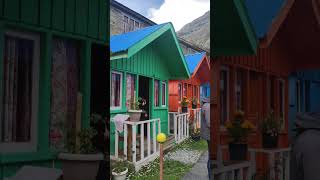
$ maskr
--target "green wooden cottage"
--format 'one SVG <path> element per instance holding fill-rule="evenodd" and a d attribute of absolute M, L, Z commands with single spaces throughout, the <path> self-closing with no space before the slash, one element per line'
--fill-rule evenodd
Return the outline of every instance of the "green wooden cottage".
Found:
<path fill-rule="evenodd" d="M 53 167 L 59 167 L 59 163 L 56 159 L 57 153 L 64 148 L 67 128 L 73 128 L 76 116 L 78 93 L 82 94 L 81 127 L 89 127 L 89 116 L 93 111 L 101 112 L 98 107 L 90 106 L 91 100 L 100 101 L 90 94 L 95 94 L 96 88 L 93 79 L 101 69 L 101 65 L 106 64 L 105 59 L 109 41 L 108 5 L 109 1 L 102 0 L 0 0 L 0 180 L 13 175 L 24 165 L 29 165 Z"/>
<path fill-rule="evenodd" d="M 139 30 L 123 34 L 111 36 L 110 41 L 111 56 L 110 95 L 110 108 L 111 118 L 118 114 L 126 114 L 130 108 L 129 103 L 132 99 L 140 97 L 146 100 L 145 113 L 142 114 L 143 118 L 138 122 L 126 122 L 124 133 L 120 134 L 116 130 L 115 124 L 111 122 L 111 132 L 110 145 L 112 157 L 118 158 L 123 154 L 136 164 L 140 164 L 150 159 L 151 155 L 156 155 L 158 151 L 158 147 L 156 143 L 154 134 L 160 131 L 164 133 L 168 134 L 168 84 L 169 80 L 178 79 L 188 79 L 190 76 L 183 53 L 180 47 L 173 27 L 171 23 L 166 23 L 158 25 L 150 26 Z"/>

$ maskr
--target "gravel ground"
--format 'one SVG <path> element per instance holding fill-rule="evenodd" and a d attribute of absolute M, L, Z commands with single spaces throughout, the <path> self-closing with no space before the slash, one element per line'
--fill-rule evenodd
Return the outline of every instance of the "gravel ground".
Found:
<path fill-rule="evenodd" d="M 173 152 L 170 152 L 164 156 L 165 160 L 173 160 L 178 161 L 185 164 L 193 164 L 197 162 L 201 155 L 201 151 L 187 149 L 183 148 L 185 149 L 179 149 Z"/>

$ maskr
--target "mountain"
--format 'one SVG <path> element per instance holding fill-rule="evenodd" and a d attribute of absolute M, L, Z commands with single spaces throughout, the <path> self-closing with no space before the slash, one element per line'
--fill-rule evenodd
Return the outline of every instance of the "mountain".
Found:
<path fill-rule="evenodd" d="M 209 11 L 205 13 L 205 14 L 189 23 L 182 27 L 177 33 L 178 37 L 179 37 L 189 42 L 198 46 L 203 49 L 208 50 L 210 50 L 210 11 Z"/>

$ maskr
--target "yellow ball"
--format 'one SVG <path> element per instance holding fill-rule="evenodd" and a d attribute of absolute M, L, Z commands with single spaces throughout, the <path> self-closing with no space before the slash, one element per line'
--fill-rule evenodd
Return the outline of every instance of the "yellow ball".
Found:
<path fill-rule="evenodd" d="M 160 143 L 164 143 L 166 140 L 166 135 L 163 133 L 159 133 L 157 136 L 157 141 Z"/>

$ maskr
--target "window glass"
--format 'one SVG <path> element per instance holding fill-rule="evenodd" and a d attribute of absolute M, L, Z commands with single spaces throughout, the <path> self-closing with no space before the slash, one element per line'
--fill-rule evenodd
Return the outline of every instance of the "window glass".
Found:
<path fill-rule="evenodd" d="M 297 112 L 301 112 L 301 93 L 300 80 L 297 80 L 296 83 L 296 108 Z"/>
<path fill-rule="evenodd" d="M 162 104 L 160 105 L 165 106 L 166 106 L 166 83 L 164 82 L 163 81 L 161 85 L 162 93 Z"/>
<path fill-rule="evenodd" d="M 180 102 L 182 99 L 182 85 L 180 82 L 178 85 L 178 98 Z"/>
<path fill-rule="evenodd" d="M 154 83 L 154 105 L 155 107 L 159 107 L 159 103 L 160 105 L 159 100 L 159 80 L 155 80 Z"/>
<path fill-rule="evenodd" d="M 77 103 L 80 81 L 79 83 L 80 76 L 79 59 L 79 49 L 75 41 L 67 40 L 59 38 L 54 38 L 52 46 L 52 58 L 51 81 L 51 107 L 50 130 L 50 146 L 55 149 L 64 150 L 70 139 L 68 136 L 71 136 L 76 132 L 72 131 L 68 132 L 65 130 L 74 130 L 75 128 L 77 107 Z"/>
<path fill-rule="evenodd" d="M 228 117 L 228 100 L 227 96 L 228 90 L 228 74 L 227 70 L 221 70 L 220 75 L 220 107 L 220 112 L 221 116 L 220 117 L 220 121 L 221 125 L 224 125 Z"/>
<path fill-rule="evenodd" d="M 121 107 L 121 101 L 122 95 L 121 91 L 122 87 L 122 73 L 114 72 L 112 72 L 111 75 L 111 96 L 110 101 L 111 99 L 110 105 L 112 109 L 122 108 Z"/>
<path fill-rule="evenodd" d="M 187 96 L 187 84 L 184 84 L 183 89 L 183 96 Z"/>
<path fill-rule="evenodd" d="M 243 80 L 243 75 L 242 71 L 238 70 L 236 73 L 236 84 L 235 88 L 236 98 L 236 110 L 242 110 L 242 94 L 243 82 L 242 78 Z"/>
<path fill-rule="evenodd" d="M 127 109 L 132 109 L 132 103 L 136 100 L 134 99 L 135 97 L 136 92 L 135 83 L 136 83 L 135 76 L 131 74 L 127 74 L 126 83 L 126 105 Z"/>
<path fill-rule="evenodd" d="M 129 24 L 129 31 L 133 31 L 134 29 L 134 20 L 132 19 L 130 19 Z"/>
<path fill-rule="evenodd" d="M 38 74 L 39 70 L 38 53 L 37 48 L 39 48 L 39 41 L 37 36 L 30 35 L 26 35 L 22 33 L 6 33 L 4 40 L 3 80 L 3 90 L 2 88 L 3 95 L 1 98 L 0 134 L 0 145 L 4 143 L 16 145 L 20 143 L 26 144 L 27 142 L 31 149 L 36 149 L 36 145 L 31 143 L 35 141 L 34 131 L 35 132 L 34 126 L 37 118 L 38 98 Z M 6 151 L 9 145 L 4 145 L 4 147 L 0 146 L 0 151 Z M 27 150 L 23 147 L 15 148 L 13 150 Z"/>

